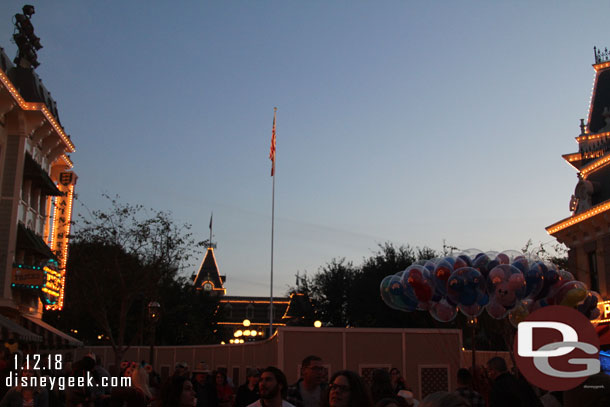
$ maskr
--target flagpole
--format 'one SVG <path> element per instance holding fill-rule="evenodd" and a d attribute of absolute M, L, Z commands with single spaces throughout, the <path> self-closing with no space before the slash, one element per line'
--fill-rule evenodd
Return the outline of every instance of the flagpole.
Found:
<path fill-rule="evenodd" d="M 271 259 L 270 282 L 270 307 L 269 338 L 273 335 L 273 273 L 274 247 L 274 218 L 275 184 L 275 124 L 277 108 L 274 106 L 274 113 L 272 137 L 273 149 L 272 177 L 273 178 L 272 185 L 272 212 L 271 245 Z"/>
<path fill-rule="evenodd" d="M 275 185 L 275 173 L 273 176 L 272 199 L 272 220 L 271 243 L 271 276 L 270 281 L 271 279 L 270 286 L 270 324 L 269 328 L 270 332 L 269 336 L 273 335 L 273 270 L 274 248 L 274 207 Z"/>

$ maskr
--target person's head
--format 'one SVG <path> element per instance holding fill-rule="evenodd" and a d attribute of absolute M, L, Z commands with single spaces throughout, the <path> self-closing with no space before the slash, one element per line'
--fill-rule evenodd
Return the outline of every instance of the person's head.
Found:
<path fill-rule="evenodd" d="M 507 372 L 508 370 L 506 362 L 502 357 L 492 357 L 487 363 L 487 368 L 488 376 L 493 380 L 500 375 Z"/>
<path fill-rule="evenodd" d="M 390 371 L 390 375 L 391 381 L 395 383 L 401 379 L 401 371 L 396 368 L 392 368 Z"/>
<path fill-rule="evenodd" d="M 323 401 L 323 407 L 367 407 L 373 404 L 367 389 L 359 375 L 353 371 L 345 370 L 334 373 L 331 377 L 327 396 Z"/>
<path fill-rule="evenodd" d="M 188 378 L 188 372 L 189 374 L 188 368 L 188 364 L 185 362 L 177 362 L 175 366 L 174 376 L 184 376 L 182 377 Z"/>
<path fill-rule="evenodd" d="M 141 363 L 138 367 L 131 372 L 132 387 L 138 388 L 139 390 L 149 398 L 152 398 L 152 393 L 151 393 L 148 385 L 149 381 L 149 377 L 148 373 L 145 368 Z"/>
<path fill-rule="evenodd" d="M 464 368 L 460 368 L 457 372 L 457 380 L 458 386 L 463 387 L 470 387 L 472 383 L 472 376 L 469 370 Z"/>
<path fill-rule="evenodd" d="M 203 362 L 199 362 L 196 367 L 193 371 L 193 377 L 196 382 L 200 384 L 205 384 L 208 378 L 209 373 L 211 372 L 207 363 Z"/>
<path fill-rule="evenodd" d="M 443 391 L 439 392 L 433 393 L 425 397 L 419 405 L 419 407 L 470 407 L 469 403 L 457 394 Z"/>
<path fill-rule="evenodd" d="M 162 405 L 165 407 L 192 407 L 196 404 L 195 393 L 193 389 L 192 382 L 183 376 L 175 375 L 170 378 L 170 381 L 167 386 L 163 389 L 162 400 Z"/>
<path fill-rule="evenodd" d="M 321 384 L 323 380 L 324 368 L 322 364 L 322 360 L 319 356 L 311 355 L 303 359 L 301 366 L 301 376 L 306 384 L 310 386 L 316 386 Z"/>
<path fill-rule="evenodd" d="M 227 383 L 227 377 L 224 371 L 220 370 L 216 372 L 215 377 L 215 383 L 218 385 L 226 385 Z"/>
<path fill-rule="evenodd" d="M 270 366 L 262 371 L 258 385 L 259 385 L 259 394 L 261 399 L 271 400 L 277 397 L 284 399 L 286 396 L 288 384 L 285 374 L 279 369 L 273 366 Z"/>
<path fill-rule="evenodd" d="M 260 372 L 255 368 L 249 368 L 247 371 L 247 381 L 246 383 L 251 387 L 257 386 L 260 379 Z"/>

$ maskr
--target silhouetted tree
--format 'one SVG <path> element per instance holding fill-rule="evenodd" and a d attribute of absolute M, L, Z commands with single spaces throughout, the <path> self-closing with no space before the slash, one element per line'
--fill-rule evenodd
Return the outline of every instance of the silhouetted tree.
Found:
<path fill-rule="evenodd" d="M 343 259 L 334 259 L 321 268 L 313 277 L 297 275 L 297 288 L 290 289 L 307 293 L 313 301 L 321 321 L 333 326 L 392 327 L 405 327 L 436 326 L 433 321 L 427 314 L 414 312 L 410 313 L 399 312 L 388 307 L 381 299 L 379 291 L 379 284 L 384 277 L 390 274 L 394 274 L 405 269 L 417 260 L 424 260 L 434 257 L 436 253 L 431 248 L 413 248 L 407 245 L 397 247 L 390 243 L 379 244 L 379 249 L 371 257 L 364 259 L 363 264 L 357 267 Z"/>
<path fill-rule="evenodd" d="M 91 212 L 88 218 L 81 217 L 75 225 L 67 267 L 65 308 L 61 315 L 57 315 L 57 324 L 65 329 L 76 329 L 83 334 L 76 335 L 86 340 L 92 340 L 100 335 L 108 341 L 114 350 L 116 365 L 120 362 L 125 351 L 133 344 L 142 341 L 147 314 L 146 307 L 149 301 L 159 299 L 161 282 L 172 282 L 191 255 L 195 244 L 189 231 L 190 225 L 176 225 L 166 211 L 145 210 L 143 206 L 120 203 L 116 198 L 107 197 L 111 205 L 108 210 L 98 210 Z"/>

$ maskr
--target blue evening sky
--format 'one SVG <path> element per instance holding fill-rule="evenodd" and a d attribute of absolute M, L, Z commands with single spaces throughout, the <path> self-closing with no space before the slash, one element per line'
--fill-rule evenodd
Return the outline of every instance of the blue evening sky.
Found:
<path fill-rule="evenodd" d="M 198 241 L 207 238 L 210 214 L 213 210 L 217 260 L 230 295 L 269 295 L 272 178 L 268 156 L 274 105 L 278 107 L 274 295 L 284 294 L 297 271 L 312 274 L 334 257 L 344 257 L 358 264 L 383 242 L 441 249 L 444 240 L 461 249 L 501 250 L 521 248 L 530 237 L 536 243 L 554 241 L 543 228 L 570 215 L 568 204 L 576 182 L 576 172 L 563 161 L 560 154 L 576 151 L 579 120 L 587 115 L 593 80 L 593 46 L 610 46 L 608 1 L 409 1 L 387 0 L 179 1 L 32 1 L 37 9 L 32 21 L 44 47 L 39 53 L 39 74 L 58 103 L 61 121 L 78 149 L 72 156 L 79 179 L 77 212 L 106 206 L 101 193 L 119 194 L 123 201 L 171 211 L 176 220 L 191 223 Z M 27 0 L 3 0 L 0 4 L 0 45 L 13 58 L 12 18 Z"/>

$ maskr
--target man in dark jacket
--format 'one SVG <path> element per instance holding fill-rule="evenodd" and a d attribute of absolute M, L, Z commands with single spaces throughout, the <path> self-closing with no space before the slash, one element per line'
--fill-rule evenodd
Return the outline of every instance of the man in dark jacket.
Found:
<path fill-rule="evenodd" d="M 326 388 L 324 381 L 324 369 L 321 358 L 315 355 L 311 355 L 303 359 L 301 366 L 301 378 L 293 385 L 288 388 L 287 401 L 293 404 L 297 407 L 319 407 Z"/>
<path fill-rule="evenodd" d="M 259 394 L 258 383 L 260 379 L 260 372 L 255 368 L 249 368 L 247 371 L 247 376 L 246 383 L 240 386 L 237 391 L 236 396 L 235 407 L 245 407 L 255 402 L 259 399 Z"/>
<path fill-rule="evenodd" d="M 541 403 L 528 383 L 524 381 L 520 381 L 508 372 L 508 368 L 504 359 L 500 357 L 494 357 L 487 362 L 487 368 L 488 374 L 492 382 L 492 387 L 489 396 L 489 407 L 542 407 Z"/>
<path fill-rule="evenodd" d="M 200 362 L 193 371 L 193 376 L 191 380 L 197 401 L 196 407 L 218 407 L 218 399 L 216 390 L 216 386 L 210 374 L 211 372 L 206 362 Z"/>

